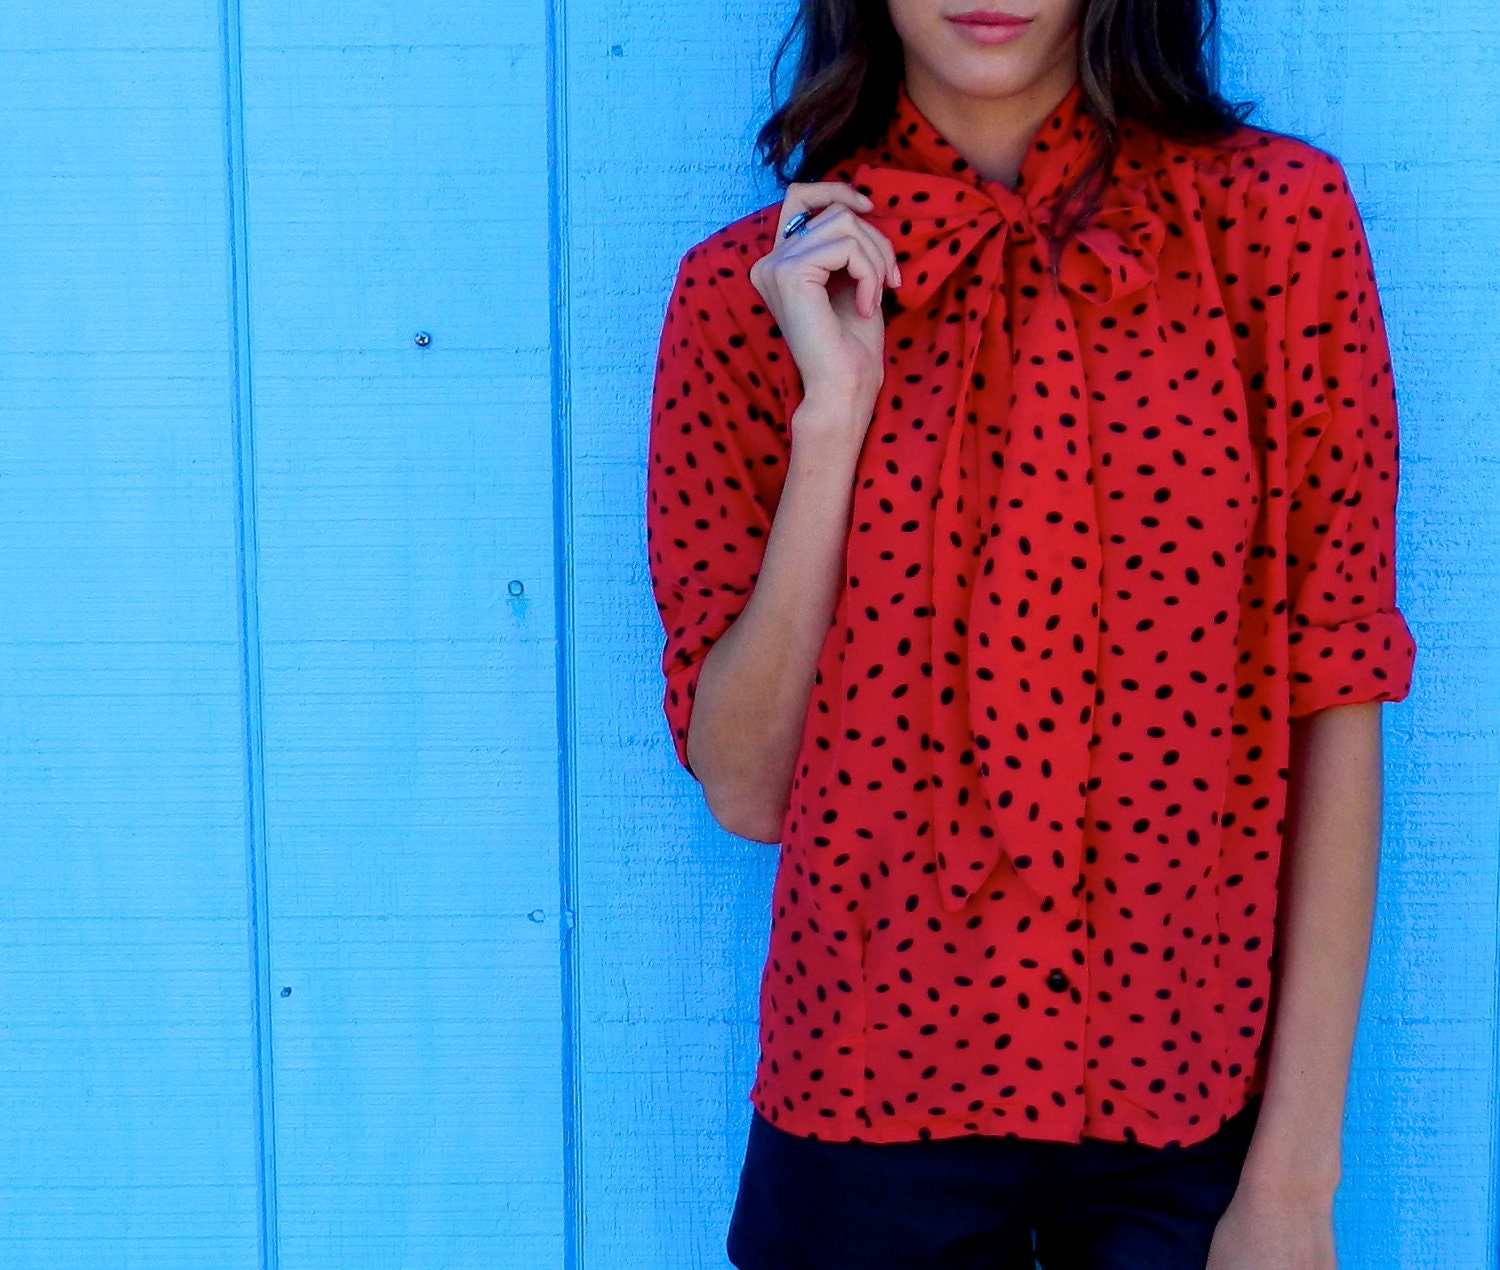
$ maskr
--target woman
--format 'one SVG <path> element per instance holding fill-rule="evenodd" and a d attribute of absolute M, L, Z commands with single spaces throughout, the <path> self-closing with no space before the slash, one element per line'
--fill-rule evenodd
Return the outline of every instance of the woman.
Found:
<path fill-rule="evenodd" d="M 1329 1270 L 1346 1078 L 1366 964 L 1381 827 L 1380 703 L 1407 696 L 1415 648 L 1395 598 L 1396 415 L 1386 339 L 1361 222 L 1338 160 L 1303 142 L 1250 127 L 1207 87 L 1199 0 L 803 0 L 803 58 L 790 98 L 762 130 L 763 152 L 788 182 L 784 200 L 724 228 L 685 254 L 664 321 L 653 410 L 648 499 L 651 574 L 665 629 L 666 709 L 678 750 L 725 829 L 781 848 L 764 976 L 755 1110 L 728 1250 L 739 1267 L 1104 1267 Z"/>

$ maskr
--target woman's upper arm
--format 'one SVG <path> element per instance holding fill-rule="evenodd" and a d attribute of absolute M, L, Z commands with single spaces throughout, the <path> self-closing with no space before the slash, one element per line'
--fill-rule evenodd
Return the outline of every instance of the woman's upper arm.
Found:
<path fill-rule="evenodd" d="M 666 638 L 661 665 L 665 676 L 664 706 L 678 758 L 689 771 L 686 744 L 694 691 L 704 655 L 744 608 L 757 575 L 785 474 L 787 454 L 787 388 L 778 331 L 747 279 L 752 257 L 736 240 L 723 241 L 722 233 L 683 256 L 663 320 L 652 400 L 647 477 L 647 536 L 651 584 Z"/>
<path fill-rule="evenodd" d="M 1289 507 L 1286 550 L 1292 718 L 1334 705 L 1403 699 L 1409 691 L 1416 646 L 1397 603 L 1395 559 L 1399 458 L 1397 405 L 1388 342 L 1365 230 L 1342 167 L 1335 158 L 1320 154 L 1299 227 L 1288 284 L 1287 377 Z"/>

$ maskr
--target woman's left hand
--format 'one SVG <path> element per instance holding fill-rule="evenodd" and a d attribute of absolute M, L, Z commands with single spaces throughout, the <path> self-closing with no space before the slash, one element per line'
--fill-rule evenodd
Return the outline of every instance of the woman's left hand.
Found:
<path fill-rule="evenodd" d="M 1205 1270 L 1337 1270 L 1332 1215 L 1332 1197 L 1321 1193 L 1269 1193 L 1241 1187 L 1216 1225 Z"/>

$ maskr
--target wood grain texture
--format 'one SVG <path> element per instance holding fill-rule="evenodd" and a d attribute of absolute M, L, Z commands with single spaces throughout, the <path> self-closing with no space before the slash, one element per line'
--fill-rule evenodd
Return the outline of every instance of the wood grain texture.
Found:
<path fill-rule="evenodd" d="M 577 752 L 577 846 L 584 1267 L 725 1267 L 723 1243 L 749 1121 L 748 1095 L 756 1053 L 755 1005 L 768 925 L 775 849 L 732 839 L 711 824 L 695 783 L 677 767 L 660 710 L 660 633 L 646 574 L 643 518 L 647 405 L 666 296 L 681 252 L 724 222 L 777 197 L 752 165 L 751 140 L 766 101 L 768 60 L 791 7 L 764 3 L 736 6 L 650 5 L 571 0 L 567 8 L 566 181 L 570 253 L 567 263 L 573 508 L 570 543 L 576 578 L 571 648 L 575 688 L 571 720 Z"/>
<path fill-rule="evenodd" d="M 213 5 L 164 2 L 92 21 L 94 5 L 23 3 L 0 8 L 0 129 L 6 140 L 0 187 L 0 1265 L 19 1270 L 65 1267 L 250 1270 L 259 1264 L 245 867 L 244 779 L 235 554 L 221 63 Z"/>
<path fill-rule="evenodd" d="M 268 1 L 246 5 L 244 35 L 268 808 L 280 1243 L 281 1266 L 365 1270 L 560 1265 L 562 1232 L 557 767 L 548 306 L 545 12 L 538 6 L 297 5 Z"/>

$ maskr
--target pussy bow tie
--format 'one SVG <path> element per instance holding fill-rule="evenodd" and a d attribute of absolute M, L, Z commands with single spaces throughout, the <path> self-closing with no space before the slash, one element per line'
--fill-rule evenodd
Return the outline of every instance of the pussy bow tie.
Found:
<path fill-rule="evenodd" d="M 891 240 L 901 263 L 904 284 L 894 294 L 903 308 L 918 308 L 951 287 L 931 312 L 934 347 L 925 367 L 948 367 L 958 384 L 934 502 L 931 634 L 931 747 L 941 758 L 929 778 L 936 865 L 944 909 L 958 912 L 984 884 L 1004 855 L 1046 909 L 1066 901 L 1078 885 L 1100 641 L 1102 568 L 1088 423 L 1088 399 L 1073 304 L 1111 304 L 1153 282 L 1165 229 L 1155 213 L 1115 185 L 1051 270 L 1049 208 L 1005 186 L 863 164 L 853 182 L 876 203 L 867 218 Z"/>

